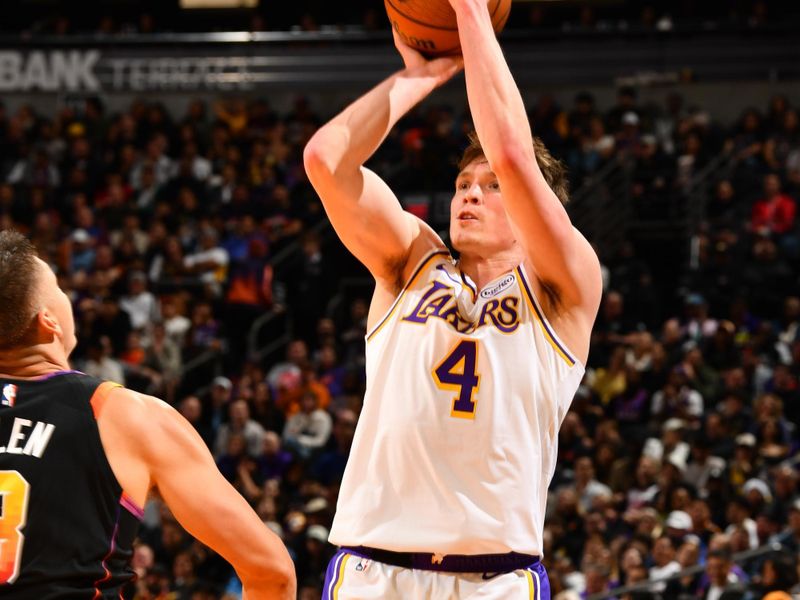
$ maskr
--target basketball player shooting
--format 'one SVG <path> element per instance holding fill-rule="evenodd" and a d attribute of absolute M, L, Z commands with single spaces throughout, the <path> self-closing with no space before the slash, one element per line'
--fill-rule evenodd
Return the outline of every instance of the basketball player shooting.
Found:
<path fill-rule="evenodd" d="M 67 358 L 76 345 L 75 328 L 70 300 L 58 286 L 55 275 L 23 235 L 7 231 L 0 232 L 0 386 L 0 495 L 2 513 L 0 523 L 0 598 L 43 600 L 59 598 L 122 599 L 121 588 L 135 577 L 128 563 L 148 491 L 156 486 L 174 515 L 187 531 L 227 559 L 242 579 L 245 600 L 295 599 L 294 565 L 280 539 L 271 532 L 234 488 L 222 477 L 199 434 L 176 411 L 161 401 L 71 370 Z"/>
<path fill-rule="evenodd" d="M 462 57 L 427 60 L 394 37 L 406 67 L 367 92 L 317 132 L 305 149 L 305 167 L 341 240 L 366 265 L 376 280 L 367 336 L 367 389 L 329 540 L 341 547 L 329 565 L 323 599 L 550 598 L 549 581 L 540 560 L 547 489 L 555 467 L 558 430 L 583 375 L 591 330 L 601 296 L 600 264 L 588 242 L 573 228 L 565 210 L 566 186 L 562 167 L 532 135 L 523 103 L 493 31 L 485 0 L 449 0 L 457 15 L 469 104 L 478 134 L 460 164 L 451 205 L 450 238 L 460 256 L 456 262 L 431 227 L 402 209 L 396 197 L 383 181 L 363 166 L 395 124 L 412 107 L 462 68 Z"/>

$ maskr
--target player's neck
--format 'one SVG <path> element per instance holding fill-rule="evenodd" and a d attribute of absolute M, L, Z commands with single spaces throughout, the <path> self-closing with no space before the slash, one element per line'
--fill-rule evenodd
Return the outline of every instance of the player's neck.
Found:
<path fill-rule="evenodd" d="M 466 253 L 462 253 L 459 259 L 459 267 L 462 272 L 469 276 L 480 291 L 490 282 L 504 274 L 510 272 L 522 262 L 522 257 L 519 252 L 510 251 L 508 252 L 500 253 L 488 258 L 483 257 Z"/>
<path fill-rule="evenodd" d="M 52 343 L 45 345 L 35 345 L 22 348 L 7 350 L 0 350 L 0 377 L 19 379 L 33 379 L 56 372 L 70 370 L 70 365 L 63 350 L 59 351 Z"/>

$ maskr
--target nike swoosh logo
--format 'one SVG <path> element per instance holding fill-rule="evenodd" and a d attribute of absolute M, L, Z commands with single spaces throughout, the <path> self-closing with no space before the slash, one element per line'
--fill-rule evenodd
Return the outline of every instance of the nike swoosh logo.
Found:
<path fill-rule="evenodd" d="M 496 577 L 501 574 L 503 574 L 498 572 L 499 573 L 483 573 L 482 575 L 482 579 L 485 580 L 490 580 Z"/>

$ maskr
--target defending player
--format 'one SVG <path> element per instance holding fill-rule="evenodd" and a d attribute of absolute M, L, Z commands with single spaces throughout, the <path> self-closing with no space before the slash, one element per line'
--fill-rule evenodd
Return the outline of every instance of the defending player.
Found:
<path fill-rule="evenodd" d="M 247 600 L 296 597 L 293 565 L 280 539 L 267 529 L 246 502 L 223 478 L 198 434 L 178 413 L 160 400 L 69 370 L 68 357 L 76 343 L 71 302 L 58 285 L 55 276 L 20 233 L 0 231 L 0 443 L 0 496 L 2 504 L 0 523 L 0 597 L 18 600 L 45 600 L 59 598 L 120 598 L 120 587 L 134 577 L 128 564 L 147 492 L 156 486 L 179 522 L 194 536 L 221 554 L 233 565 L 242 580 Z"/>
<path fill-rule="evenodd" d="M 468 598 L 549 598 L 549 584 L 540 560 L 547 488 L 555 467 L 558 430 L 582 376 L 601 291 L 599 263 L 589 244 L 572 226 L 561 202 L 567 199 L 563 169 L 532 136 L 521 97 L 495 38 L 485 0 L 450 0 L 458 19 L 469 103 L 479 139 L 464 155 L 451 206 L 451 241 L 461 258 L 454 262 L 438 237 L 426 224 L 402 210 L 392 191 L 373 173 L 363 167 L 394 124 L 415 104 L 461 69 L 460 59 L 444 58 L 428 61 L 395 38 L 406 67 L 372 89 L 318 131 L 305 150 L 305 166 L 340 238 L 374 275 L 376 286 L 370 309 L 367 343 L 367 391 L 340 494 L 330 540 L 342 547 L 329 566 L 323 598 L 349 599 Z"/>

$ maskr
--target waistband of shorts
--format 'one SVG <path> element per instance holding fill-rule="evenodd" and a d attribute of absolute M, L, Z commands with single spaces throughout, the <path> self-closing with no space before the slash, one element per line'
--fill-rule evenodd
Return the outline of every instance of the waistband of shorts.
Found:
<path fill-rule="evenodd" d="M 359 557 L 390 565 L 411 569 L 431 571 L 467 573 L 505 573 L 534 566 L 541 559 L 537 556 L 513 552 L 500 554 L 466 555 L 449 554 L 397 552 L 362 546 L 342 547 L 342 550 Z"/>

